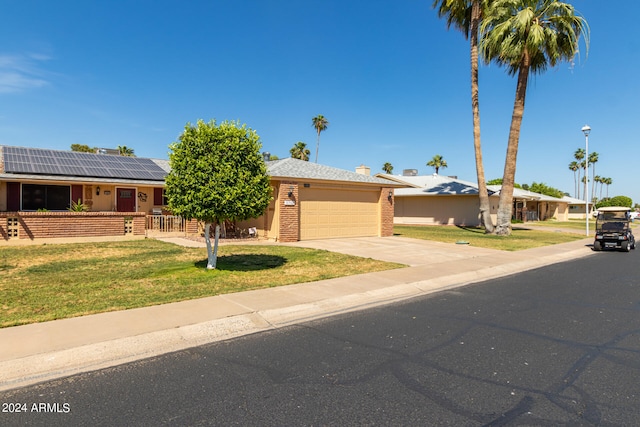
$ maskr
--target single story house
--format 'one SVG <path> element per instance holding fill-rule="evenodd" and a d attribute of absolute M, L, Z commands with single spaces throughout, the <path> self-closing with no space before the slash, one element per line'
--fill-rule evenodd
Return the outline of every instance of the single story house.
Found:
<path fill-rule="evenodd" d="M 401 175 L 377 174 L 376 176 L 406 185 L 406 188 L 400 188 L 395 191 L 394 223 L 400 224 L 451 225 L 476 226 L 480 225 L 478 187 L 475 182 L 461 180 L 455 177 L 444 176 L 436 174 L 428 175 Z M 569 218 L 569 204 L 565 200 L 521 189 L 515 187 L 513 197 L 513 219 L 525 221 L 535 221 L 553 218 L 563 221 Z M 488 185 L 491 216 L 495 224 L 497 213 L 501 185 Z"/>
<path fill-rule="evenodd" d="M 393 235 L 394 189 L 403 185 L 386 179 L 370 176 L 367 168 L 360 168 L 360 173 L 348 171 L 292 158 L 266 161 L 273 191 L 273 199 L 264 215 L 259 218 L 240 223 L 240 227 L 255 227 L 261 237 L 284 242 L 304 240 L 345 237 L 388 236 Z"/>
<path fill-rule="evenodd" d="M 585 200 L 577 199 L 569 196 L 565 196 L 561 199 L 568 204 L 568 219 L 585 219 L 586 211 L 585 207 L 586 205 Z M 592 213 L 595 208 L 594 204 L 590 201 L 589 206 L 590 213 L 591 211 Z"/>
<path fill-rule="evenodd" d="M 452 225 L 473 226 L 480 226 L 478 189 L 477 184 L 451 177 L 436 174 L 417 176 L 399 176 L 387 174 L 378 174 L 375 176 L 393 181 L 399 184 L 404 184 L 408 188 L 398 188 L 395 192 L 394 223 L 399 224 Z M 490 192 L 491 213 L 494 220 L 497 211 L 498 199 Z"/>
<path fill-rule="evenodd" d="M 163 192 L 165 176 L 169 173 L 169 165 L 166 160 L 19 147 L 0 146 L 0 241 L 12 238 L 31 239 L 47 237 L 60 237 L 131 234 L 144 235 L 150 219 L 161 219 L 162 214 L 169 214 L 167 219 L 171 218 Z M 271 179 L 274 199 L 262 217 L 238 225 L 257 230 L 259 237 L 281 241 L 292 241 L 323 238 L 366 236 L 390 236 L 393 232 L 393 189 L 402 186 L 388 180 L 289 158 L 267 162 L 267 169 Z M 87 208 L 87 213 L 69 212 L 72 203 L 83 203 Z M 197 234 L 197 225 L 183 225 L 184 232 Z"/>
<path fill-rule="evenodd" d="M 513 215 L 514 219 L 525 221 L 542 221 L 554 218 L 559 221 L 565 221 L 569 219 L 569 204 L 563 199 L 529 191 L 519 188 L 514 188 L 513 199 L 514 200 Z M 498 196 L 501 190 L 501 185 L 489 185 L 488 189 Z"/>

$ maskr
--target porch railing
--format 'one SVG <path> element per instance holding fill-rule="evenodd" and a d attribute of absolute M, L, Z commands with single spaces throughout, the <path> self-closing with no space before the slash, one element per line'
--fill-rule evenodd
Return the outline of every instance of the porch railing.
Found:
<path fill-rule="evenodd" d="M 145 228 L 147 232 L 156 233 L 185 233 L 186 229 L 186 221 L 181 216 L 165 215 L 147 215 Z"/>

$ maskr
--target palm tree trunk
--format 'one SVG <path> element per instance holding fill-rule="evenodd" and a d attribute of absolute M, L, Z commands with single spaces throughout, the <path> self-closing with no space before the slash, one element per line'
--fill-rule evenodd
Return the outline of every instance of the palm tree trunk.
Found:
<path fill-rule="evenodd" d="M 520 132 L 524 111 L 530 61 L 526 50 L 518 73 L 517 85 L 506 157 L 498 210 L 497 215 L 497 221 L 496 234 L 501 235 L 511 235 L 511 222 L 513 207 L 513 195 L 515 179 L 517 156 Z"/>
<path fill-rule="evenodd" d="M 485 228 L 485 233 L 489 234 L 494 232 L 494 225 L 491 216 L 489 199 L 484 170 L 481 146 L 481 131 L 480 122 L 479 99 L 478 57 L 478 27 L 481 16 L 480 1 L 474 0 L 472 4 L 470 30 L 471 93 L 473 120 L 474 148 L 476 165 L 479 199 L 479 208 L 480 224 Z"/>
<path fill-rule="evenodd" d="M 316 148 L 315 163 L 319 162 L 318 161 L 319 144 L 320 138 L 320 130 L 318 130 L 317 133 L 317 144 Z"/>
<path fill-rule="evenodd" d="M 578 198 L 577 195 L 578 185 L 578 181 L 576 175 L 576 171 L 574 171 L 574 195 L 576 195 L 575 197 Z"/>

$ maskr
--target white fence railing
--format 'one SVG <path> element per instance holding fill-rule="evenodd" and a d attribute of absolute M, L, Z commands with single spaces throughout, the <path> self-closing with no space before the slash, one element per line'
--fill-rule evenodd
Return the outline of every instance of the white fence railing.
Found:
<path fill-rule="evenodd" d="M 146 221 L 145 228 L 147 232 L 160 233 L 184 233 L 186 230 L 186 221 L 182 217 L 169 215 L 146 215 Z"/>

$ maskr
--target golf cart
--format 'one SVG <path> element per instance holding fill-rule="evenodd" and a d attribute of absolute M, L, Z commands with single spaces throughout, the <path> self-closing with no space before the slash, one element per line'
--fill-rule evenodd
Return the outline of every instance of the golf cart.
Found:
<path fill-rule="evenodd" d="M 630 225 L 630 208 L 626 207 L 602 207 L 598 209 L 598 215 L 596 221 L 596 232 L 593 248 L 596 252 L 605 249 L 615 249 L 628 252 L 631 249 L 635 249 L 635 239 L 632 233 Z"/>

